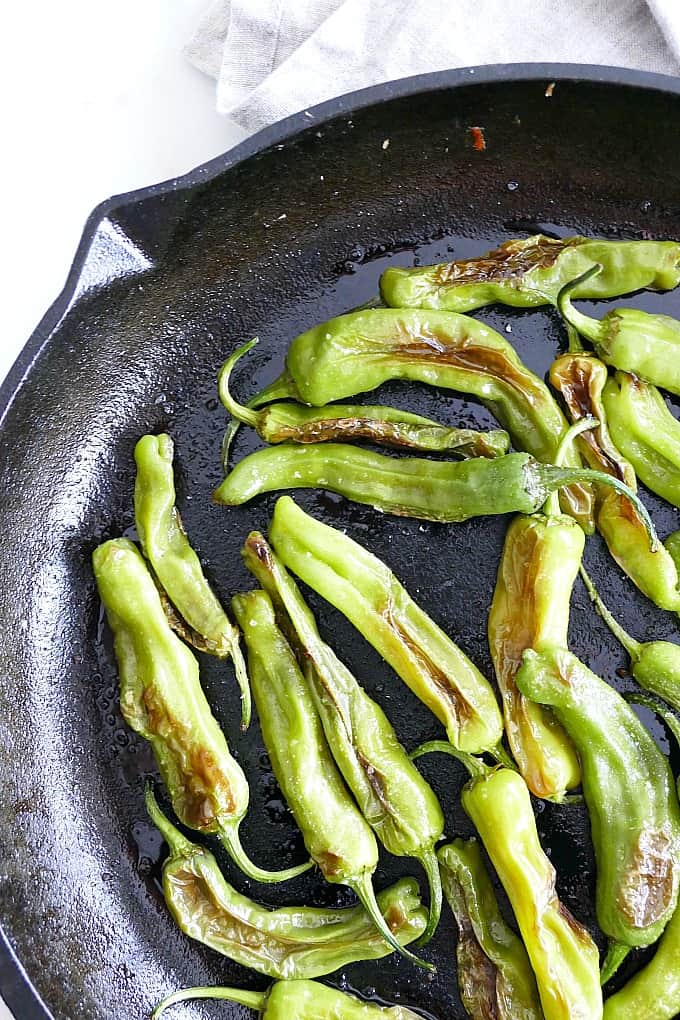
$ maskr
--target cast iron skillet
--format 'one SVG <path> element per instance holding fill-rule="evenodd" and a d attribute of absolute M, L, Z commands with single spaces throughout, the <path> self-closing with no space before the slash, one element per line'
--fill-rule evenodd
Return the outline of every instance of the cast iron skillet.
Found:
<path fill-rule="evenodd" d="M 142 1019 L 159 996 L 185 983 L 267 984 L 179 934 L 159 894 L 160 841 L 144 815 L 141 789 L 156 768 L 146 746 L 127 731 L 117 710 L 116 672 L 89 566 L 96 543 L 132 529 L 132 445 L 144 431 L 170 430 L 176 441 L 178 497 L 187 528 L 221 597 L 251 584 L 238 555 L 248 529 L 267 529 L 274 497 L 231 511 L 211 505 L 210 492 L 220 480 L 219 440 L 226 420 L 216 401 L 215 371 L 233 345 L 258 334 L 262 343 L 237 372 L 235 383 L 244 396 L 278 373 L 287 342 L 302 329 L 370 298 L 383 266 L 469 255 L 507 238 L 538 230 L 632 238 L 678 236 L 680 204 L 680 84 L 674 79 L 617 69 L 532 65 L 460 69 L 378 86 L 292 117 L 182 179 L 105 202 L 91 216 L 65 290 L 40 324 L 1 390 L 0 462 L 1 848 L 2 991 L 21 1020 Z M 385 517 L 325 494 L 298 493 L 302 505 L 367 544 L 394 568 L 422 603 L 489 675 L 485 623 L 505 526 L 500 518 L 447 527 Z M 245 737 L 239 734 L 236 688 L 229 665 L 203 662 L 206 692 L 252 784 L 252 808 L 242 836 L 253 857 L 270 868 L 300 859 L 301 844 L 270 774 L 256 723 Z M 440 967 L 433 981 L 399 959 L 354 966 L 331 980 L 375 997 L 404 1002 L 439 1020 L 464 1017 L 455 989 L 453 924 L 448 914 L 427 953 Z M 312 597 L 323 630 L 390 715 L 407 746 L 441 734 L 437 723 L 338 614 Z M 538 827 L 559 871 L 559 893 L 578 918 L 593 926 L 593 860 L 584 810 L 538 804 Z M 677 625 L 631 588 L 594 537 L 585 558 L 612 607 L 635 635 L 673 636 Z M 564 338 L 555 314 L 491 308 L 478 315 L 510 336 L 522 357 L 542 375 Z M 580 585 L 574 597 L 571 636 L 573 650 L 624 691 L 632 682 L 616 676 L 625 658 L 592 612 Z M 379 398 L 467 423 L 490 421 L 478 406 L 423 387 L 391 385 Z M 280 888 L 251 886 L 221 858 L 236 885 L 267 902 L 349 903 L 344 891 L 307 876 Z M 455 763 L 432 758 L 423 766 L 448 810 L 448 835 L 472 833 L 457 803 L 463 775 Z M 680 294 L 637 296 L 627 302 L 680 315 Z M 677 513 L 650 495 L 648 500 L 662 536 L 678 526 Z M 205 1006 L 178 1008 L 176 1017 L 245 1016 L 238 1008 Z M 385 858 L 377 879 L 379 887 L 412 869 L 409 863 Z M 484 127 L 486 152 L 471 149 L 470 126 Z M 255 444 L 245 432 L 234 451 L 240 457 Z"/>

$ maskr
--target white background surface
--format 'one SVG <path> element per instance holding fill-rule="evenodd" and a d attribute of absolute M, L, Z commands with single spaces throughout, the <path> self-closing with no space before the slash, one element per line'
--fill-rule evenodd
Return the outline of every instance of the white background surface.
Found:
<path fill-rule="evenodd" d="M 0 65 L 3 133 L 0 178 L 2 201 L 0 377 L 1 381 L 34 328 L 63 285 L 86 218 L 96 204 L 111 195 L 173 177 L 226 150 L 243 137 L 243 129 L 215 113 L 214 83 L 190 66 L 180 51 L 207 0 L 60 0 L 35 0 L 11 5 L 11 13 L 3 15 L 3 56 Z M 10 1014 L 0 1001 L 0 1020 L 10 1020 Z"/>

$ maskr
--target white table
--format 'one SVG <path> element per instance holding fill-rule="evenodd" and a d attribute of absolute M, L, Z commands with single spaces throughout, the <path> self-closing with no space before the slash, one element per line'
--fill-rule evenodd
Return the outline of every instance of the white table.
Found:
<path fill-rule="evenodd" d="M 214 83 L 187 64 L 181 49 L 207 0 L 117 0 L 116 4 L 90 0 L 37 1 L 13 5 L 4 22 L 5 45 L 0 75 L 3 98 L 3 157 L 0 168 L 3 199 L 2 336 L 0 343 L 0 376 L 2 380 L 32 331 L 62 287 L 88 213 L 100 201 L 114 194 L 173 177 L 232 147 L 245 134 L 239 126 L 215 113 Z M 12 1019 L 0 1000 L 0 1020 Z"/>

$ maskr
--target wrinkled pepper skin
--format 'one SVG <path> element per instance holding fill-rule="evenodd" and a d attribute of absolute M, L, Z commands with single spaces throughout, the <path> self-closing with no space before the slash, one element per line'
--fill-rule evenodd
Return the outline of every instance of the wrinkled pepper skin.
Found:
<path fill-rule="evenodd" d="M 276 983 L 267 993 L 250 992 L 234 988 L 209 987 L 186 989 L 170 996 L 157 1007 L 152 1016 L 152 1020 L 157 1020 L 165 1009 L 174 1004 L 195 998 L 232 1001 L 258 1011 L 260 1020 L 422 1020 L 421 1016 L 402 1006 L 379 1006 L 362 1001 L 355 997 L 313 981 L 295 980 Z"/>
<path fill-rule="evenodd" d="M 378 405 L 334 404 L 318 409 L 291 402 L 278 402 L 257 411 L 238 403 L 229 392 L 229 378 L 234 365 L 257 342 L 253 340 L 236 350 L 224 364 L 217 379 L 221 403 L 235 420 L 255 428 L 259 436 L 268 443 L 277 444 L 285 441 L 305 444 L 340 440 L 365 439 L 380 445 L 429 452 L 450 452 L 464 459 L 479 456 L 493 458 L 508 452 L 510 441 L 508 433 L 502 430 L 480 431 L 445 426 L 431 419 L 399 409 Z"/>
<path fill-rule="evenodd" d="M 346 885 L 355 891 L 382 936 L 394 949 L 418 963 L 423 963 L 398 943 L 379 910 L 371 879 L 378 862 L 378 849 L 374 834 L 347 790 L 327 742 L 308 681 L 303 677 L 292 650 L 276 623 L 275 613 L 269 596 L 261 590 L 233 597 L 232 607 L 247 642 L 252 685 L 264 742 L 270 757 L 274 774 L 301 832 L 310 857 L 316 862 L 327 881 Z"/>
<path fill-rule="evenodd" d="M 680 578 L 677 565 L 666 543 L 652 551 L 647 537 L 645 524 L 638 510 L 625 494 L 597 487 L 596 523 L 615 561 L 639 589 L 660 608 L 680 612 Z M 615 444 L 608 427 L 608 410 L 604 394 L 609 386 L 607 369 L 602 361 L 590 354 L 569 354 L 562 355 L 553 364 L 550 371 L 550 381 L 565 399 L 572 422 L 591 415 L 600 421 L 600 426 L 581 435 L 578 440 L 587 463 L 591 468 L 603 471 L 625 482 L 634 492 L 637 488 L 635 469 Z"/>
<path fill-rule="evenodd" d="M 580 768 L 573 744 L 550 710 L 525 698 L 516 687 L 515 678 L 522 664 L 523 653 L 528 648 L 540 649 L 547 645 L 566 646 L 571 594 L 585 545 L 585 535 L 573 519 L 564 515 L 552 516 L 538 514 L 530 517 L 518 516 L 512 521 L 507 532 L 488 621 L 488 639 L 497 680 L 502 698 L 506 731 L 513 756 L 531 792 L 538 797 L 560 799 L 566 791 L 580 784 Z"/>
<path fill-rule="evenodd" d="M 409 856 L 420 860 L 428 877 L 430 888 L 430 919 L 421 943 L 429 941 L 438 926 L 442 901 L 441 880 L 434 847 L 444 834 L 444 816 L 436 796 L 404 750 L 391 724 L 380 706 L 369 697 L 346 666 L 321 638 L 314 618 L 296 585 L 261 534 L 254 532 L 248 536 L 243 551 L 246 565 L 271 598 L 277 615 L 285 617 L 284 633 L 292 628 L 291 645 L 305 671 L 331 752 L 364 817 L 386 849 L 395 856 Z"/>
<path fill-rule="evenodd" d="M 536 982 L 524 944 L 506 923 L 502 915 L 477 841 L 473 839 L 465 841 L 459 839 L 437 851 L 445 894 L 455 916 L 459 934 L 456 948 L 459 986 L 462 1002 L 472 1020 L 544 1020 Z"/>
<path fill-rule="evenodd" d="M 357 960 L 380 959 L 393 951 L 381 937 L 361 905 L 339 911 L 302 906 L 290 906 L 268 909 L 240 894 L 226 881 L 213 855 L 181 834 L 161 812 L 149 789 L 146 800 L 149 814 L 169 845 L 169 855 L 163 864 L 163 889 L 167 905 L 179 928 L 190 937 L 240 964 L 267 976 L 283 980 L 318 977 L 330 973 Z M 403 879 L 377 896 L 380 908 L 392 931 L 401 944 L 407 945 L 421 935 L 426 926 L 426 914 L 421 904 L 416 881 Z"/>
<path fill-rule="evenodd" d="M 610 241 L 576 237 L 555 239 L 539 234 L 526 238 L 507 241 L 485 255 L 465 260 L 411 269 L 391 267 L 383 272 L 380 283 L 382 297 L 386 304 L 395 307 L 416 307 L 465 312 L 496 302 L 516 307 L 536 307 L 554 302 L 562 286 L 596 263 L 603 265 L 602 273 L 579 288 L 575 296 L 579 298 L 610 298 L 641 289 L 661 290 L 672 289 L 680 283 L 680 244 L 670 241 Z"/>
<path fill-rule="evenodd" d="M 240 636 L 238 630 L 227 616 L 205 577 L 199 559 L 188 540 L 175 504 L 176 499 L 173 472 L 173 443 L 169 434 L 144 435 L 135 446 L 135 458 L 137 469 L 134 497 L 136 527 L 143 550 L 162 588 L 181 618 L 176 628 L 183 638 L 203 651 L 221 658 L 232 658 L 242 697 L 242 728 L 247 728 L 251 712 L 251 701 L 247 673 L 240 647 Z"/>
<path fill-rule="evenodd" d="M 610 379 L 604 389 L 603 401 L 613 439 L 623 454 L 632 464 L 637 475 L 646 486 L 675 506 L 680 508 L 680 424 L 670 411 L 658 390 L 653 386 L 627 373 L 617 372 L 614 379 Z"/>
<path fill-rule="evenodd" d="M 170 628 L 154 581 L 138 549 L 128 539 L 115 539 L 98 546 L 93 555 L 94 574 L 114 638 L 114 648 L 120 672 L 122 714 L 130 727 L 150 742 L 174 810 L 182 823 L 195 830 L 217 835 L 242 872 L 259 881 L 281 881 L 307 870 L 308 864 L 275 873 L 262 870 L 248 860 L 240 844 L 238 828 L 248 809 L 249 788 L 243 771 L 231 755 L 225 738 L 201 689 L 197 660 Z"/>
<path fill-rule="evenodd" d="M 277 501 L 269 533 L 270 540 L 278 556 L 288 568 L 347 617 L 445 727 L 451 743 L 462 750 L 476 752 L 494 748 L 502 738 L 502 720 L 491 685 L 468 658 L 411 598 L 388 567 L 367 550 L 344 534 L 314 519 L 286 496 Z"/>
<path fill-rule="evenodd" d="M 528 788 L 519 774 L 503 767 L 472 779 L 462 790 L 462 804 L 475 826 L 512 906 L 536 979 L 545 1020 L 598 1020 L 602 1015 L 602 994 L 600 986 L 599 953 L 588 931 L 574 919 L 558 898 L 555 889 L 555 870 L 540 845 Z"/>
<path fill-rule="evenodd" d="M 600 359 L 607 364 L 619 370 L 636 375 L 645 381 L 666 389 L 680 396 L 680 322 L 666 315 L 652 314 L 639 310 L 624 307 L 610 311 L 600 320 L 587 316 L 573 307 L 570 300 L 572 288 L 568 285 L 561 293 L 558 301 L 560 313 L 579 333 L 593 344 Z"/>
<path fill-rule="evenodd" d="M 551 463 L 567 426 L 563 415 L 545 383 L 524 365 L 506 339 L 482 323 L 468 317 L 447 312 L 423 312 L 405 309 L 375 309 L 346 314 L 315 327 L 291 341 L 284 374 L 250 403 L 257 406 L 286 396 L 317 407 L 373 389 L 392 379 L 416 381 L 476 396 L 507 430 L 516 449 L 526 451 L 543 463 Z M 587 488 L 574 487 L 563 495 L 562 508 L 576 517 L 586 530 L 592 530 L 592 498 Z M 574 450 L 568 451 L 567 464 L 577 467 L 581 461 Z"/>
<path fill-rule="evenodd" d="M 675 1020 L 680 1013 L 680 908 L 677 908 L 669 922 L 650 962 L 637 973 L 617 992 L 605 1002 L 604 1020 L 643 1020 Z"/>
<path fill-rule="evenodd" d="M 680 866 L 680 809 L 669 764 L 627 701 L 565 649 L 547 649 L 540 653 L 525 652 L 525 664 L 516 679 L 524 695 L 551 707 L 579 750 L 583 779 L 583 793 L 589 812 L 597 867 L 596 898 L 597 917 L 602 930 L 615 941 L 635 948 L 649 945 L 658 939 L 676 907 Z"/>

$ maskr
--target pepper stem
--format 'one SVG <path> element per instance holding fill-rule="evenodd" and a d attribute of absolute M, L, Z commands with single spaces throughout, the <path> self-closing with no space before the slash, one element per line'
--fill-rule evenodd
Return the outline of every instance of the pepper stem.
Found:
<path fill-rule="evenodd" d="M 583 432 L 600 426 L 599 420 L 591 416 L 586 416 L 569 426 L 560 440 L 553 462 L 556 466 L 563 466 L 568 452 L 571 447 L 575 438 Z M 544 515 L 549 516 L 557 516 L 560 512 L 558 493 L 554 491 L 549 496 L 544 505 Z"/>
<path fill-rule="evenodd" d="M 420 946 L 426 945 L 432 938 L 439 924 L 442 906 L 442 887 L 441 876 L 438 862 L 434 848 L 431 848 L 420 856 L 421 863 L 426 873 L 429 887 L 430 903 L 428 921 L 425 930 L 417 943 Z"/>
<path fill-rule="evenodd" d="M 394 950 L 418 966 L 433 973 L 437 970 L 434 965 L 421 959 L 399 943 L 382 914 L 376 898 L 371 875 L 367 871 L 359 878 L 347 883 L 355 892 L 379 933 Z"/>
<path fill-rule="evenodd" d="M 182 834 L 170 821 L 161 810 L 156 799 L 151 783 L 147 783 L 145 787 L 145 804 L 148 815 L 167 843 L 172 857 L 188 856 L 194 851 L 195 845 Z"/>
<path fill-rule="evenodd" d="M 487 775 L 491 770 L 484 762 L 469 753 L 456 749 L 449 742 L 441 740 L 434 740 L 423 743 L 410 753 L 409 757 L 413 760 L 426 754 L 437 752 L 446 754 L 459 760 L 466 768 L 473 778 Z"/>
<path fill-rule="evenodd" d="M 603 987 L 614 976 L 631 951 L 631 947 L 614 940 L 610 940 L 605 958 L 602 964 L 600 975 L 600 983 Z"/>
<path fill-rule="evenodd" d="M 613 634 L 628 654 L 632 660 L 638 659 L 641 651 L 641 644 L 630 636 L 616 620 L 603 602 L 585 568 L 581 564 L 580 573 L 591 601 L 594 605 L 597 611 Z"/>
<path fill-rule="evenodd" d="M 157 1020 L 168 1007 L 193 999 L 204 999 L 227 1000 L 261 1012 L 266 1004 L 267 993 L 249 991 L 235 988 L 215 986 L 216 987 L 197 986 L 183 989 L 168 996 L 157 1005 L 151 1015 L 151 1020 Z"/>
<path fill-rule="evenodd" d="M 240 869 L 247 877 L 262 883 L 275 883 L 284 882 L 294 878 L 307 871 L 314 866 L 314 862 L 310 860 L 296 866 L 276 872 L 262 869 L 256 865 L 250 860 L 241 844 L 238 828 L 238 821 L 231 824 L 224 824 L 220 827 L 218 835 L 226 850 Z"/>
<path fill-rule="evenodd" d="M 585 349 L 577 329 L 565 320 L 565 324 L 568 340 L 568 352 L 574 354 L 584 353 Z"/>
<path fill-rule="evenodd" d="M 517 766 L 510 754 L 506 750 L 500 742 L 494 748 L 490 749 L 489 754 L 501 765 L 505 768 L 512 770 L 517 771 Z"/>
<path fill-rule="evenodd" d="M 556 301 L 558 310 L 568 325 L 573 327 L 582 335 L 592 342 L 597 343 L 600 337 L 601 325 L 599 320 L 587 316 L 573 307 L 571 300 L 571 294 L 582 284 L 586 282 L 601 271 L 603 265 L 596 263 L 580 275 L 563 286 L 559 292 Z M 570 337 L 570 349 L 571 347 L 571 335 Z"/>
<path fill-rule="evenodd" d="M 258 338 L 254 338 L 239 347 L 229 356 L 220 369 L 218 376 L 218 391 L 220 400 L 225 408 L 238 422 L 246 424 L 257 429 L 258 417 L 256 412 L 238 402 L 232 395 L 229 389 L 229 382 L 232 370 L 238 361 L 258 343 Z"/>
<path fill-rule="evenodd" d="M 673 735 L 673 736 L 680 747 L 680 723 L 676 717 L 668 707 L 659 704 L 652 699 L 643 694 L 635 693 L 625 695 L 626 700 L 633 703 L 640 704 L 647 708 L 661 718 Z"/>
<path fill-rule="evenodd" d="M 563 467 L 552 465 L 537 464 L 536 469 L 547 487 L 552 491 L 569 485 L 575 482 L 589 482 L 603 485 L 614 489 L 627 497 L 635 508 L 648 534 L 651 551 L 655 552 L 660 548 L 661 544 L 650 516 L 639 496 L 627 485 L 619 479 L 603 472 L 587 468 Z"/>
<path fill-rule="evenodd" d="M 246 665 L 238 637 L 235 637 L 230 647 L 232 661 L 238 685 L 241 692 L 241 720 L 240 727 L 242 731 L 246 731 L 250 725 L 252 713 L 252 701 L 249 678 Z"/>

